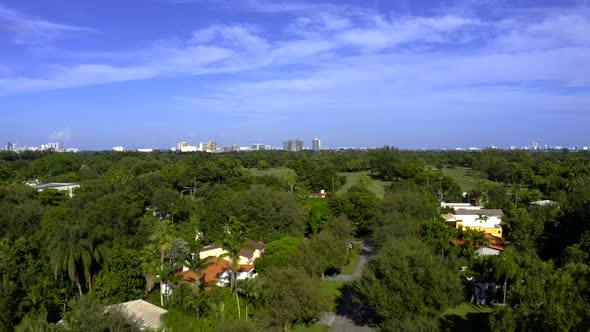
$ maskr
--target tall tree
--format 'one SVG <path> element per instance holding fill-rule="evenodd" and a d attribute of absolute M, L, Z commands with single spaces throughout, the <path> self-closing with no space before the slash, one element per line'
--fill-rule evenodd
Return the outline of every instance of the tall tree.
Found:
<path fill-rule="evenodd" d="M 433 256 L 430 248 L 417 238 L 407 236 L 386 240 L 379 253 L 370 260 L 361 278 L 352 283 L 357 295 L 357 300 L 369 306 L 375 313 L 377 322 L 383 324 L 392 321 L 397 321 L 399 326 L 418 320 L 436 318 L 444 309 L 457 304 L 462 300 L 462 293 L 458 272 L 453 266 L 448 264 L 438 256 Z"/>
<path fill-rule="evenodd" d="M 167 251 L 170 249 L 172 238 L 173 226 L 169 220 L 163 219 L 159 220 L 155 219 L 152 232 L 149 238 L 151 243 L 156 247 L 159 253 L 159 269 L 156 271 L 159 273 L 160 291 L 160 300 L 161 306 L 164 306 L 164 285 L 165 279 L 164 275 L 165 271 L 165 259 Z"/>
<path fill-rule="evenodd" d="M 229 219 L 229 225 L 227 226 L 226 235 L 221 244 L 223 248 L 227 253 L 220 257 L 227 257 L 231 260 L 232 268 L 230 282 L 230 290 L 235 291 L 237 271 L 239 268 L 239 259 L 241 250 L 246 247 L 245 226 L 238 218 L 231 216 Z"/>
<path fill-rule="evenodd" d="M 492 264 L 494 271 L 494 275 L 498 280 L 502 278 L 504 279 L 503 296 L 503 303 L 506 303 L 506 299 L 507 285 L 508 281 L 514 278 L 517 274 L 519 268 L 515 260 L 516 251 L 513 246 L 507 248 L 499 255 L 493 258 Z"/>
<path fill-rule="evenodd" d="M 83 293 L 79 270 L 88 271 L 92 262 L 91 257 L 93 256 L 88 247 L 87 236 L 87 231 L 85 227 L 81 225 L 76 225 L 64 224 L 57 227 L 50 241 L 48 249 L 50 257 L 51 264 L 54 270 L 54 275 L 56 279 L 59 272 L 67 272 L 70 279 L 76 283 L 81 297 Z"/>
<path fill-rule="evenodd" d="M 258 314 L 261 320 L 267 320 L 272 325 L 280 327 L 287 332 L 291 324 L 296 322 L 307 323 L 317 318 L 329 308 L 327 299 L 321 290 L 321 286 L 317 280 L 303 274 L 297 269 L 292 267 L 281 269 L 272 269 L 265 275 L 260 277 L 260 281 L 259 285 L 260 289 L 262 307 Z"/>

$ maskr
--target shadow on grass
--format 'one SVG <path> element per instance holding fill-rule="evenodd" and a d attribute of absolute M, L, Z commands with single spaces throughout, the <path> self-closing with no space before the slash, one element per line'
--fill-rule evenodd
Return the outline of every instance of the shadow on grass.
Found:
<path fill-rule="evenodd" d="M 337 315 L 345 317 L 349 319 L 354 322 L 358 326 L 373 326 L 373 319 L 374 315 L 372 311 L 368 306 L 362 304 L 356 303 L 354 300 L 353 302 L 354 292 L 348 283 L 342 286 L 342 296 L 339 300 L 339 304 L 337 307 Z"/>
<path fill-rule="evenodd" d="M 449 314 L 439 319 L 440 325 L 440 331 L 471 331 L 486 332 L 490 331 L 489 324 L 489 320 L 491 313 L 483 307 L 471 304 L 470 305 L 473 312 L 466 313 L 466 315 L 462 316 L 455 314 Z"/>

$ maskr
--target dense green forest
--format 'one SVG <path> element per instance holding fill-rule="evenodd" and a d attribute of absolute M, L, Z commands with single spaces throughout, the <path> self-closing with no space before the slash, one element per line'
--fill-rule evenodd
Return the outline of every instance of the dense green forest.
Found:
<path fill-rule="evenodd" d="M 585 331 L 590 329 L 590 153 L 559 151 L 547 152 L 489 150 L 477 152 L 451 151 L 407 151 L 385 148 L 365 151 L 282 152 L 272 151 L 221 154 L 153 152 L 0 153 L 0 331 L 134 331 L 138 328 L 121 313 L 114 310 L 105 313 L 104 306 L 141 298 L 168 309 L 163 319 L 169 331 L 244 331 L 304 329 L 316 323 L 323 313 L 334 309 L 338 300 L 325 293 L 325 272 L 350 264 L 349 242 L 365 241 L 376 248 L 361 277 L 347 284 L 368 323 L 382 331 L 412 331 L 453 330 L 456 326 L 443 313 L 471 299 L 469 278 L 476 275 L 493 279 L 500 287 L 492 313 L 476 317 L 485 328 L 494 331 Z M 207 244 L 217 243 L 234 255 L 246 246 L 245 239 L 268 243 L 265 255 L 254 263 L 259 277 L 222 288 L 204 289 L 203 285 L 182 283 L 173 274 L 186 261 L 196 272 L 206 267 L 190 256 Z M 486 242 L 481 233 L 451 229 L 442 220 L 439 201 L 469 202 L 504 211 L 504 238 L 513 245 L 493 258 L 474 255 L 473 245 Z M 79 182 L 73 196 L 53 190 L 38 191 L 22 182 L 35 179 L 45 182 Z M 444 170 L 468 170 L 472 176 L 467 185 Z M 371 189 L 376 181 L 388 184 L 382 198 Z M 160 288 L 164 283 L 174 286 L 171 294 L 163 297 Z M 359 173 L 356 183 L 346 183 L 348 173 Z M 309 196 L 322 190 L 330 193 L 326 199 Z M 551 204 L 530 204 L 540 200 L 549 200 Z M 64 317 L 67 325 L 55 324 Z"/>

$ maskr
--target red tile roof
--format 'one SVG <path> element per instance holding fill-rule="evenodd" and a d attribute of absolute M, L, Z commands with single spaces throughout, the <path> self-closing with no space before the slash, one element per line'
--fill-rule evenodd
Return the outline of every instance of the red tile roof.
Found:
<path fill-rule="evenodd" d="M 240 265 L 239 270 L 238 268 L 238 272 L 249 272 L 254 269 L 254 265 Z"/>
<path fill-rule="evenodd" d="M 219 259 L 215 257 L 210 257 L 206 259 L 206 263 L 213 263 L 202 271 L 200 277 L 192 270 L 176 272 L 174 276 L 182 276 L 183 280 L 179 283 L 183 284 L 195 282 L 199 280 L 206 285 L 216 284 L 219 280 L 218 276 L 226 270 L 231 270 L 231 262 L 227 260 L 223 259 Z M 254 269 L 254 265 L 239 265 L 238 272 L 248 272 Z"/>
<path fill-rule="evenodd" d="M 486 247 L 494 249 L 501 251 L 502 251 L 512 244 L 511 243 L 503 240 L 499 237 L 486 233 L 485 236 L 489 241 L 489 243 Z"/>
<path fill-rule="evenodd" d="M 175 276 L 179 277 L 183 277 L 179 284 L 184 284 L 193 283 L 199 280 L 199 276 L 192 270 L 188 270 L 186 271 L 180 271 L 175 273 Z"/>
<path fill-rule="evenodd" d="M 506 248 L 511 245 L 511 243 L 507 241 L 502 240 L 500 237 L 495 236 L 491 234 L 485 233 L 485 237 L 489 240 L 489 244 L 482 246 L 489 248 L 497 250 L 502 251 Z M 455 246 L 461 246 L 466 244 L 466 241 L 462 239 L 456 238 L 452 240 L 452 242 Z M 473 249 L 477 249 L 481 247 L 479 246 L 474 246 Z"/>
<path fill-rule="evenodd" d="M 232 269 L 230 262 L 224 259 L 218 260 L 218 258 L 210 257 L 205 261 L 212 264 L 201 272 L 200 280 L 202 280 L 205 285 L 209 285 L 211 283 L 216 283 L 219 281 L 218 277 L 223 271 Z"/>

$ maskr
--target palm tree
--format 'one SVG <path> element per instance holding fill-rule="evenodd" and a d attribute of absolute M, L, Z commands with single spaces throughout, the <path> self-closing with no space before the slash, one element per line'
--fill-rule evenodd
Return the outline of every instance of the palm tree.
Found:
<path fill-rule="evenodd" d="M 472 249 L 476 247 L 480 247 L 485 245 L 489 243 L 489 240 L 485 237 L 485 233 L 479 230 L 475 229 L 471 229 L 467 228 L 467 229 L 460 231 L 459 238 L 463 241 L 463 245 L 462 245 L 464 253 L 471 252 Z"/>
<path fill-rule="evenodd" d="M 87 282 L 88 290 L 91 290 L 92 286 L 92 281 L 94 274 L 101 264 L 103 268 L 109 265 L 110 257 L 110 241 L 112 238 L 112 231 L 102 227 L 98 227 L 91 230 L 85 240 L 86 249 L 82 256 L 82 260 L 83 264 L 85 277 Z"/>
<path fill-rule="evenodd" d="M 152 233 L 149 238 L 152 244 L 156 246 L 158 251 L 160 255 L 159 260 L 159 269 L 156 271 L 159 272 L 160 286 L 160 298 L 161 306 L 164 307 L 164 296 L 163 292 L 164 280 L 164 275 L 165 270 L 164 263 L 166 251 L 170 248 L 172 237 L 172 224 L 166 219 L 156 220 Z"/>
<path fill-rule="evenodd" d="M 513 247 L 508 247 L 499 255 L 495 257 L 492 261 L 493 268 L 494 270 L 494 274 L 497 279 L 504 277 L 503 301 L 504 305 L 506 303 L 506 299 L 507 283 L 508 279 L 514 279 L 518 272 L 518 266 L 515 260 L 515 253 Z"/>
<path fill-rule="evenodd" d="M 49 283 L 50 281 L 44 277 L 39 277 L 28 290 L 27 294 L 23 299 L 22 304 L 29 308 L 30 312 L 37 313 L 46 311 L 47 307 L 46 303 L 49 296 L 49 290 L 50 288 Z"/>
<path fill-rule="evenodd" d="M 200 276 L 204 270 L 205 270 L 209 267 L 217 263 L 216 261 L 208 259 L 204 259 L 202 260 L 198 258 L 200 257 L 195 257 L 195 259 L 191 259 L 188 265 L 189 265 L 188 268 L 193 271 L 194 271 L 197 276 Z M 198 281 L 199 285 L 198 286 L 202 288 L 203 284 L 200 279 Z"/>
<path fill-rule="evenodd" d="M 246 313 L 245 314 L 246 319 L 248 319 L 248 307 L 250 302 L 254 302 L 258 299 L 258 294 L 255 288 L 254 279 L 246 279 L 237 283 L 237 292 L 241 294 L 246 303 L 245 304 Z"/>
<path fill-rule="evenodd" d="M 110 250 L 109 245 L 111 237 L 111 232 L 103 228 L 96 228 L 90 229 L 85 226 L 78 224 L 64 224 L 57 228 L 51 241 L 48 248 L 50 255 L 50 261 L 54 269 L 55 279 L 57 279 L 58 272 L 67 272 L 70 280 L 76 282 L 80 295 L 83 294 L 79 271 L 83 272 L 88 290 L 91 290 L 93 276 L 95 272 L 108 262 Z"/>
<path fill-rule="evenodd" d="M 230 288 L 233 292 L 235 290 L 236 282 L 237 271 L 239 268 L 239 263 L 240 253 L 246 246 L 244 241 L 238 238 L 234 237 L 223 239 L 222 246 L 226 253 L 221 255 L 220 258 L 229 258 L 231 262 L 231 267 Z"/>
<path fill-rule="evenodd" d="M 146 295 L 153 290 L 159 268 L 159 264 L 158 260 L 154 259 L 154 253 L 158 251 L 157 246 L 150 243 L 144 247 L 144 254 L 142 257 L 142 261 L 141 265 L 145 275 L 146 283 L 144 291 Z"/>
<path fill-rule="evenodd" d="M 231 292 L 235 291 L 238 311 L 238 318 L 241 318 L 241 312 L 240 308 L 238 292 L 236 291 L 237 277 L 237 271 L 239 268 L 239 259 L 241 250 L 245 247 L 245 242 L 235 235 L 224 240 L 222 246 L 228 252 L 220 256 L 220 258 L 227 257 L 231 260 L 230 285 Z"/>
<path fill-rule="evenodd" d="M 229 226 L 226 230 L 226 235 L 219 245 L 227 252 L 219 257 L 222 258 L 227 257 L 231 260 L 232 270 L 230 282 L 230 287 L 232 291 L 235 290 L 235 283 L 237 271 L 239 267 L 239 259 L 241 250 L 248 246 L 246 243 L 245 232 L 245 225 L 234 216 L 230 216 L 229 221 Z"/>
<path fill-rule="evenodd" d="M 232 292 L 236 290 L 237 271 L 239 268 L 240 251 L 247 246 L 244 231 L 246 226 L 234 216 L 230 216 L 229 221 L 229 226 L 226 232 L 227 234 L 221 243 L 221 245 L 226 252 L 226 253 L 220 256 L 220 258 L 227 257 L 230 259 L 231 263 L 230 284 L 230 288 Z M 236 291 L 236 298 L 238 310 L 238 318 L 241 318 L 241 311 L 240 309 L 238 292 Z"/>
<path fill-rule="evenodd" d="M 55 279 L 57 280 L 58 272 L 67 272 L 70 279 L 75 282 L 78 288 L 81 297 L 83 294 L 79 273 L 78 272 L 82 265 L 88 266 L 90 253 L 89 254 L 86 239 L 86 230 L 80 225 L 72 225 L 64 224 L 57 228 L 51 241 L 48 248 L 50 255 L 50 260 L 51 264 L 54 269 Z"/>

